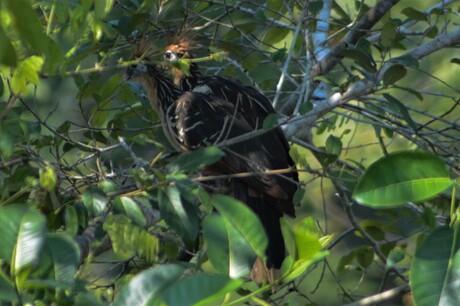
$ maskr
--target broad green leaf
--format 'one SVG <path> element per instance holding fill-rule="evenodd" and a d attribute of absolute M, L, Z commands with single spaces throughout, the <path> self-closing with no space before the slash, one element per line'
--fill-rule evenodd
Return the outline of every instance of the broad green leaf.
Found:
<path fill-rule="evenodd" d="M 14 287 L 12 282 L 9 278 L 3 271 L 4 270 L 0 270 L 0 304 L 3 304 L 1 303 L 2 301 L 9 302 L 16 302 L 18 299 L 17 293 L 15 288 Z"/>
<path fill-rule="evenodd" d="M 65 206 L 64 215 L 64 219 L 65 229 L 67 233 L 71 236 L 73 236 L 77 235 L 78 231 L 79 222 L 78 219 L 77 211 L 74 206 L 70 205 Z"/>
<path fill-rule="evenodd" d="M 111 240 L 114 252 L 120 259 L 127 259 L 135 255 L 145 259 L 149 264 L 157 261 L 158 254 L 160 247 L 160 242 L 158 238 L 141 228 L 131 223 L 127 216 L 123 215 L 112 215 L 103 223 L 103 229 L 108 232 Z"/>
<path fill-rule="evenodd" d="M 3 65 L 12 67 L 16 65 L 17 59 L 16 52 L 10 40 L 6 34 L 1 26 L 0 27 L 0 65 Z M 0 96 L 2 92 L 0 89 Z"/>
<path fill-rule="evenodd" d="M 10 133 L 4 126 L 0 126 L 0 153 L 1 157 L 6 160 L 10 158 L 13 153 L 14 149 L 13 137 Z"/>
<path fill-rule="evenodd" d="M 41 70 L 43 63 L 43 58 L 36 56 L 32 56 L 27 58 L 20 62 L 14 71 L 13 76 L 11 82 L 11 87 L 14 93 L 17 95 L 21 94 L 25 88 L 28 82 L 38 85 L 39 83 L 39 76 L 38 74 Z"/>
<path fill-rule="evenodd" d="M 406 68 L 402 65 L 396 64 L 397 65 L 393 65 L 385 71 L 385 72 L 382 79 L 385 86 L 388 86 L 394 84 L 405 76 L 407 72 Z"/>
<path fill-rule="evenodd" d="M 139 273 L 124 286 L 116 296 L 113 305 L 115 306 L 138 305 L 138 306 L 145 305 L 153 305 L 161 296 L 164 293 L 165 289 L 177 282 L 183 274 L 184 270 L 180 265 L 168 264 L 149 269 L 140 273 Z"/>
<path fill-rule="evenodd" d="M 454 305 L 456 304 L 441 304 L 441 302 L 448 302 L 451 297 L 449 295 L 450 290 L 455 288 L 459 284 L 458 273 L 458 247 L 460 242 L 457 237 L 455 249 L 456 253 L 451 266 L 449 268 L 449 263 L 454 242 L 454 233 L 453 229 L 443 228 L 434 231 L 430 234 L 416 252 L 411 264 L 411 272 L 410 283 L 414 301 L 417 306 L 448 305 Z M 458 291 L 456 291 L 457 298 L 458 300 Z"/>
<path fill-rule="evenodd" d="M 47 234 L 45 241 L 45 247 L 48 251 L 48 253 L 51 257 L 53 267 L 54 279 L 65 286 L 70 287 L 75 281 L 75 276 L 80 260 L 80 251 L 75 242 L 66 235 L 60 234 Z"/>
<path fill-rule="evenodd" d="M 393 20 L 389 20 L 389 21 L 385 23 L 382 29 L 380 38 L 380 42 L 383 47 L 389 48 L 394 45 L 396 37 L 398 25 Z"/>
<path fill-rule="evenodd" d="M 224 275 L 218 275 L 205 273 L 189 276 L 179 280 L 167 288 L 162 295 L 161 301 L 168 305 L 179 305 L 183 306 L 192 305 L 203 305 L 219 299 L 223 299 L 227 293 L 235 290 L 243 284 L 243 280 L 233 280 Z"/>
<path fill-rule="evenodd" d="M 2 240 L 2 246 L 0 249 L 0 258 L 10 265 L 12 257 L 14 248 L 16 244 L 21 222 L 28 208 L 24 205 L 11 205 L 9 206 L 0 208 L 0 236 Z"/>
<path fill-rule="evenodd" d="M 460 305 L 460 293 L 459 295 L 460 289 L 460 252 L 458 249 L 458 243 L 457 245 L 456 252 L 454 256 L 451 260 L 447 277 L 447 282 L 442 293 L 439 305 L 444 306 L 456 305 Z"/>
<path fill-rule="evenodd" d="M 322 246 L 319 240 L 321 235 L 317 229 L 315 222 L 312 218 L 304 218 L 304 219 L 297 221 L 292 228 L 296 244 L 297 250 L 296 258 L 303 260 L 308 260 L 313 258 L 318 253 L 322 250 Z"/>
<path fill-rule="evenodd" d="M 402 151 L 389 154 L 369 166 L 358 182 L 352 195 L 353 199 L 362 204 L 373 207 L 393 207 L 403 205 L 408 202 L 420 202 L 431 198 L 441 193 L 453 184 L 455 181 L 449 178 L 449 172 L 444 162 L 436 156 L 428 153 L 420 152 Z"/>
<path fill-rule="evenodd" d="M 342 149 L 342 142 L 340 138 L 332 135 L 331 135 L 327 138 L 326 143 L 326 149 L 328 154 L 334 155 L 338 157 L 340 156 Z"/>
<path fill-rule="evenodd" d="M 55 187 L 57 182 L 56 172 L 55 174 L 54 168 L 48 165 L 43 171 L 43 169 L 39 169 L 39 181 L 41 186 L 48 191 L 52 191 Z"/>
<path fill-rule="evenodd" d="M 376 72 L 376 65 L 371 55 L 360 50 L 355 48 L 351 48 L 343 50 L 343 56 L 347 58 L 353 59 L 357 65 L 358 64 L 361 67 L 367 71 L 372 73 Z"/>
<path fill-rule="evenodd" d="M 139 226 L 141 227 L 145 227 L 147 225 L 147 221 L 140 207 L 139 208 L 140 202 L 139 204 L 134 200 L 128 197 L 120 197 L 121 202 L 123 206 L 124 210 L 129 218 Z"/>
<path fill-rule="evenodd" d="M 213 197 L 213 204 L 225 220 L 227 224 L 233 225 L 240 233 L 258 256 L 264 258 L 268 242 L 264 229 L 260 221 L 253 211 L 244 204 L 228 196 L 217 195 Z"/>
<path fill-rule="evenodd" d="M 191 202 L 189 202 L 182 198 L 178 190 L 174 187 L 169 186 L 164 189 L 159 191 L 159 206 L 161 215 L 167 224 L 188 243 L 194 243 L 198 232 L 199 223 L 198 212 Z"/>
<path fill-rule="evenodd" d="M 101 188 L 95 187 L 89 187 L 83 192 L 82 197 L 83 204 L 85 205 L 90 216 L 96 216 L 101 214 L 105 208 L 108 202 L 107 196 L 105 192 L 103 192 Z"/>
<path fill-rule="evenodd" d="M 262 38 L 263 42 L 270 46 L 275 44 L 281 41 L 287 37 L 290 32 L 289 29 L 285 28 L 277 27 L 271 27 Z"/>
<path fill-rule="evenodd" d="M 95 7 L 95 11 L 96 15 L 98 18 L 102 18 L 109 13 L 112 8 L 114 1 L 115 0 L 98 0 L 94 2 Z"/>
<path fill-rule="evenodd" d="M 401 13 L 414 20 L 419 21 L 426 21 L 428 20 L 426 15 L 422 12 L 413 8 L 414 7 L 405 7 L 401 12 Z"/>
<path fill-rule="evenodd" d="M 208 215 L 203 221 L 203 237 L 204 243 L 206 247 L 206 252 L 209 259 L 212 265 L 216 271 L 223 274 L 228 275 L 229 271 L 229 246 L 227 229 L 225 221 L 222 216 L 218 215 Z"/>
<path fill-rule="evenodd" d="M 245 276 L 249 274 L 252 268 L 257 257 L 256 254 L 247 240 L 243 233 L 238 230 L 234 223 L 230 222 L 224 218 L 224 223 L 226 227 L 228 238 L 229 259 L 228 266 L 229 271 L 228 275 L 232 278 L 239 278 Z"/>
<path fill-rule="evenodd" d="M 328 256 L 329 252 L 327 251 L 322 251 L 315 254 L 312 258 L 306 259 L 300 259 L 294 262 L 292 265 L 288 264 L 288 260 L 285 260 L 281 268 L 282 278 L 283 281 L 286 282 L 293 280 L 308 271 L 309 267 L 313 264 L 324 259 L 324 258 Z M 292 257 L 288 257 L 288 259 Z"/>
<path fill-rule="evenodd" d="M 30 0 L 7 0 L 3 1 L 10 12 L 13 20 L 14 20 L 15 28 L 23 38 L 29 45 L 34 52 L 39 51 L 43 53 L 49 52 L 50 42 L 49 37 L 44 34 L 43 29 L 37 14 L 33 8 Z"/>
<path fill-rule="evenodd" d="M 28 210 L 22 217 L 20 221 L 15 251 L 14 266 L 16 273 L 27 266 L 38 260 L 39 254 L 45 238 L 45 225 L 46 221 L 44 216 L 38 212 L 33 210 Z"/>
<path fill-rule="evenodd" d="M 416 124 L 412 119 L 408 110 L 403 103 L 402 103 L 391 95 L 386 93 L 382 94 L 386 100 L 392 104 L 395 105 L 401 115 L 413 130 L 416 131 L 418 130 L 418 126 Z"/>
<path fill-rule="evenodd" d="M 216 147 L 212 146 L 208 147 L 181 154 L 172 164 L 177 167 L 178 170 L 183 171 L 194 171 L 203 169 L 205 166 L 210 165 L 216 162 L 222 158 L 226 154 Z"/>

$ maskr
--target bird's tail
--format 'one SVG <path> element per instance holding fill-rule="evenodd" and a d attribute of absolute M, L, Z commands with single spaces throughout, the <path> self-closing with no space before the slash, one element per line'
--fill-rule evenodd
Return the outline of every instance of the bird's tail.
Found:
<path fill-rule="evenodd" d="M 269 271 L 274 269 L 279 270 L 286 255 L 284 240 L 281 229 L 280 220 L 282 213 L 277 209 L 275 205 L 271 204 L 269 198 L 261 192 L 256 192 L 252 190 L 243 182 L 239 181 L 234 183 L 234 194 L 235 198 L 249 206 L 259 218 L 265 230 L 268 240 L 268 246 L 266 252 L 267 260 L 264 268 L 260 261 L 255 263 L 252 275 L 256 273 L 255 277 L 251 276 L 252 280 L 261 279 L 267 279 L 271 282 L 273 281 L 275 276 L 270 277 L 270 274 L 277 274 Z M 263 272 L 265 276 L 261 275 Z M 262 277 L 257 277 L 257 275 Z"/>

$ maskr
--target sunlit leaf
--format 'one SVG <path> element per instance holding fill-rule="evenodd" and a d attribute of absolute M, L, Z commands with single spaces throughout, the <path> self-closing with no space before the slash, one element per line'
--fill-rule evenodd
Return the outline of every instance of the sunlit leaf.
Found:
<path fill-rule="evenodd" d="M 86 189 L 85 190 L 82 195 L 82 200 L 87 209 L 88 212 L 93 216 L 101 214 L 108 202 L 107 196 L 105 192 L 103 192 L 101 188 L 95 187 L 90 187 Z"/>
<path fill-rule="evenodd" d="M 229 271 L 229 246 L 227 228 L 224 220 L 222 216 L 218 215 L 209 215 L 204 219 L 203 224 L 203 239 L 206 247 L 206 251 L 209 259 L 215 270 L 223 274 L 228 275 Z"/>
<path fill-rule="evenodd" d="M 17 30 L 23 38 L 30 46 L 33 51 L 40 51 L 44 53 L 49 52 L 48 48 L 50 47 L 50 39 L 45 35 L 37 14 L 33 8 L 30 0 L 5 0 L 4 3 L 11 13 L 13 19 Z"/>
<path fill-rule="evenodd" d="M 134 200 L 128 197 L 120 197 L 121 202 L 123 206 L 124 210 L 129 218 L 134 222 L 141 227 L 145 227 L 147 225 L 147 221 L 144 214 L 143 213 L 139 206 L 140 205 L 141 205 Z"/>
<path fill-rule="evenodd" d="M 235 290 L 243 284 L 243 280 L 233 280 L 224 275 L 217 275 L 205 273 L 189 276 L 179 280 L 167 288 L 162 295 L 162 301 L 167 305 L 203 305 L 218 299 L 222 299 L 227 293 Z"/>
<path fill-rule="evenodd" d="M 41 186 L 48 191 L 52 191 L 55 187 L 57 182 L 56 172 L 55 174 L 54 168 L 48 165 L 49 166 L 46 166 L 44 170 L 42 169 L 39 170 L 39 181 Z"/>
<path fill-rule="evenodd" d="M 257 216 L 244 204 L 230 197 L 218 195 L 213 197 L 213 205 L 221 214 L 228 224 L 232 224 L 241 234 L 254 251 L 259 257 L 265 257 L 265 252 L 268 242 L 264 229 Z"/>
<path fill-rule="evenodd" d="M 404 151 L 389 154 L 372 164 L 365 172 L 358 182 L 353 193 L 353 199 L 362 204 L 374 207 L 392 207 L 402 205 L 408 202 L 417 202 L 429 199 L 444 191 L 454 183 L 454 180 L 450 179 L 448 169 L 442 160 L 434 155 L 422 152 L 417 152 Z"/>
<path fill-rule="evenodd" d="M 416 252 L 411 264 L 411 272 L 410 283 L 414 301 L 417 306 L 446 305 L 456 305 L 457 303 L 450 304 L 451 301 L 458 300 L 458 291 L 454 288 L 458 288 L 459 279 L 458 270 L 458 247 L 460 242 L 458 237 L 454 247 L 454 233 L 453 229 L 443 228 L 436 230 L 430 234 Z M 452 248 L 455 248 L 453 254 L 456 254 L 454 258 L 451 266 L 449 266 L 450 257 L 452 253 Z M 452 296 L 452 290 L 456 290 L 454 296 Z"/>
<path fill-rule="evenodd" d="M 130 219 L 124 215 L 112 215 L 103 223 L 103 229 L 109 234 L 112 244 L 114 252 L 118 258 L 126 260 L 135 255 L 146 260 L 149 264 L 155 262 L 157 259 L 160 247 L 160 242 L 158 238 L 145 230 L 131 223 Z"/>
<path fill-rule="evenodd" d="M 46 221 L 44 216 L 38 212 L 33 210 L 28 210 L 22 217 L 20 221 L 15 252 L 15 256 L 14 263 L 16 272 L 33 263 L 38 260 L 39 254 L 45 238 L 45 223 Z"/>
<path fill-rule="evenodd" d="M 167 187 L 164 189 L 159 191 L 159 206 L 161 215 L 167 224 L 188 243 L 194 243 L 198 232 L 199 221 L 197 209 L 192 204 L 182 198 L 177 188 L 173 187 Z"/>
<path fill-rule="evenodd" d="M 177 282 L 184 272 L 184 268 L 178 265 L 168 264 L 149 269 L 140 273 L 139 273 L 124 286 L 117 295 L 113 304 L 115 306 L 138 305 L 154 305 L 154 303 L 158 301 L 165 289 Z"/>
<path fill-rule="evenodd" d="M 41 70 L 43 63 L 43 58 L 36 56 L 32 56 L 20 62 L 14 71 L 13 76 L 11 82 L 11 88 L 15 94 L 21 94 L 25 88 L 28 82 L 38 85 L 39 83 L 39 76 L 38 74 Z"/>

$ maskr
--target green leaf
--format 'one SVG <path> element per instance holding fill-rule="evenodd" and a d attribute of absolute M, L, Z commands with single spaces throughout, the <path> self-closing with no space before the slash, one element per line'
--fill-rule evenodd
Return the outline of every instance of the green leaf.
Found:
<path fill-rule="evenodd" d="M 270 114 L 264 119 L 263 124 L 263 129 L 268 129 L 274 126 L 278 123 L 279 116 L 276 114 Z"/>
<path fill-rule="evenodd" d="M 38 74 L 41 70 L 43 63 L 43 58 L 36 56 L 32 56 L 20 62 L 14 71 L 13 76 L 11 82 L 11 87 L 14 93 L 17 95 L 21 94 L 25 88 L 28 82 L 38 85 L 39 83 L 39 76 Z"/>
<path fill-rule="evenodd" d="M 162 217 L 165 221 L 176 233 L 180 235 L 183 240 L 188 243 L 194 243 L 198 233 L 199 222 L 198 213 L 194 206 L 186 200 L 182 198 L 177 188 L 169 186 L 164 189 L 159 191 L 159 208 Z"/>
<path fill-rule="evenodd" d="M 371 55 L 360 50 L 356 48 L 351 48 L 343 50 L 343 56 L 347 58 L 353 59 L 355 62 L 357 64 L 364 69 L 369 72 L 374 73 L 376 72 L 376 65 Z"/>
<path fill-rule="evenodd" d="M 264 43 L 265 43 L 270 46 L 275 44 L 286 38 L 287 36 L 290 32 L 290 30 L 286 28 L 276 27 L 271 27 L 265 34 L 262 39 Z"/>
<path fill-rule="evenodd" d="M 412 129 L 413 129 L 414 132 L 418 130 L 418 128 L 417 124 L 413 121 L 411 116 L 410 115 L 408 110 L 403 103 L 402 103 L 391 95 L 386 93 L 382 94 L 386 100 L 392 104 L 395 105 L 401 115 Z"/>
<path fill-rule="evenodd" d="M 75 276 L 80 260 L 80 250 L 75 242 L 71 238 L 66 235 L 60 234 L 47 234 L 45 242 L 45 248 L 47 249 L 52 261 L 54 276 L 55 280 L 69 287 L 71 287 L 74 283 L 76 279 Z"/>
<path fill-rule="evenodd" d="M 331 135 L 327 138 L 326 143 L 326 150 L 328 154 L 334 155 L 338 157 L 340 156 L 342 149 L 342 143 L 341 139 L 332 135 Z"/>
<path fill-rule="evenodd" d="M 0 27 L 0 64 L 3 65 L 12 67 L 16 65 L 17 61 L 17 57 L 16 52 L 10 40 L 6 34 L 1 26 Z M 0 89 L 0 96 L 1 94 L 2 93 Z"/>
<path fill-rule="evenodd" d="M 449 176 L 449 172 L 444 162 L 436 156 L 428 153 L 420 152 L 402 151 L 389 154 L 369 166 L 358 182 L 352 195 L 353 199 L 362 204 L 373 207 L 393 207 L 402 205 L 408 202 L 418 202 L 429 199 L 439 194 L 451 186 L 454 182 Z"/>
<path fill-rule="evenodd" d="M 230 263 L 229 254 L 229 246 L 227 229 L 225 221 L 222 216 L 213 214 L 214 215 L 208 215 L 203 221 L 203 237 L 204 243 L 206 247 L 206 252 L 209 259 L 212 265 L 216 271 L 223 274 L 228 275 L 229 271 L 229 261 Z"/>
<path fill-rule="evenodd" d="M 57 178 L 55 173 L 54 168 L 48 165 L 49 166 L 46 166 L 45 170 L 41 169 L 39 169 L 39 181 L 41 186 L 48 191 L 52 191 L 55 187 L 57 182 Z"/>
<path fill-rule="evenodd" d="M 1 305 L 1 301 L 10 302 L 16 302 L 18 299 L 16 290 L 13 285 L 12 281 L 9 278 L 3 271 L 4 270 L 0 270 L 0 303 Z"/>
<path fill-rule="evenodd" d="M 389 21 L 385 23 L 382 29 L 380 38 L 380 42 L 383 47 L 388 48 L 392 47 L 394 45 L 396 37 L 398 25 L 392 20 L 389 20 Z"/>
<path fill-rule="evenodd" d="M 14 248 L 16 244 L 19 231 L 21 223 L 21 221 L 27 210 L 27 207 L 24 205 L 11 205 L 9 206 L 0 208 L 0 237 L 2 237 L 2 246 L 0 249 L 0 258 L 10 265 Z"/>
<path fill-rule="evenodd" d="M 405 76 L 407 72 L 406 68 L 402 65 L 398 64 L 394 65 L 393 65 L 385 71 L 385 72 L 382 79 L 385 86 L 388 86 L 394 84 Z"/>
<path fill-rule="evenodd" d="M 460 58 L 453 58 L 449 61 L 452 63 L 460 65 Z"/>
<path fill-rule="evenodd" d="M 6 7 L 10 12 L 16 29 L 23 38 L 30 46 L 34 52 L 39 51 L 43 53 L 49 52 L 48 48 L 50 47 L 50 38 L 44 34 L 43 29 L 44 28 L 41 24 L 39 19 L 35 11 L 32 7 L 32 4 L 30 0 L 7 0 L 2 2 L 6 3 Z"/>
<path fill-rule="evenodd" d="M 112 8 L 114 1 L 115 0 L 98 0 L 94 2 L 95 7 L 95 11 L 96 15 L 98 18 L 102 18 L 109 13 Z"/>
<path fill-rule="evenodd" d="M 112 215 L 104 222 L 103 229 L 108 232 L 109 235 L 112 242 L 114 253 L 121 259 L 128 259 L 134 255 L 144 258 L 149 264 L 157 261 L 160 246 L 160 242 L 158 238 L 139 227 L 131 223 L 130 219 L 124 215 Z"/>
<path fill-rule="evenodd" d="M 64 215 L 65 230 L 70 236 L 74 236 L 77 235 L 78 231 L 78 217 L 77 212 L 74 206 L 68 204 L 65 208 Z"/>
<path fill-rule="evenodd" d="M 410 18 L 417 21 L 426 21 L 428 20 L 426 15 L 422 12 L 417 10 L 412 7 L 406 7 L 400 12 L 403 14 L 409 18 Z"/>
<path fill-rule="evenodd" d="M 215 146 L 211 146 L 209 147 L 203 148 L 195 150 L 194 151 L 181 154 L 172 164 L 182 171 L 194 171 L 203 169 L 206 166 L 213 164 L 222 158 L 226 154 Z"/>
<path fill-rule="evenodd" d="M 217 195 L 213 197 L 213 205 L 219 212 L 226 221 L 229 224 L 233 225 L 244 238 L 258 256 L 264 258 L 268 242 L 264 229 L 259 219 L 251 209 L 250 209 L 244 204 L 228 196 Z"/>
<path fill-rule="evenodd" d="M 430 234 L 416 252 L 411 264 L 411 272 L 410 283 L 414 301 L 417 306 L 446 305 L 456 305 L 457 303 L 450 304 L 450 299 L 458 300 L 458 291 L 455 291 L 455 297 L 451 297 L 451 291 L 457 287 L 459 282 L 458 273 L 458 254 L 459 238 L 455 243 L 454 238 L 454 233 L 453 229 L 444 228 L 436 230 Z M 451 259 L 452 250 L 453 246 L 456 252 L 455 257 Z M 449 267 L 449 260 L 452 260 L 452 265 Z"/>
<path fill-rule="evenodd" d="M 12 136 L 8 130 L 4 127 L 0 126 L 0 155 L 5 159 L 9 159 L 13 153 L 14 149 L 13 137 Z"/>
<path fill-rule="evenodd" d="M 314 218 L 304 218 L 304 219 L 297 221 L 292 228 L 295 240 L 295 244 L 297 248 L 297 253 L 295 258 L 303 260 L 310 260 L 316 256 L 322 249 L 322 246 L 319 240 L 320 238 L 320 234 L 313 219 Z"/>
<path fill-rule="evenodd" d="M 139 226 L 141 227 L 145 227 L 147 225 L 147 221 L 140 207 L 139 208 L 140 202 L 139 204 L 134 200 L 128 197 L 120 197 L 121 202 L 123 206 L 124 210 L 129 218 Z"/>
<path fill-rule="evenodd" d="M 447 306 L 452 305 L 460 305 L 460 294 L 459 296 L 460 288 L 460 252 L 458 249 L 458 243 L 457 246 L 457 250 L 453 258 L 451 258 L 451 262 L 448 273 L 447 278 L 447 282 L 442 293 L 441 298 L 439 305 Z"/>
<path fill-rule="evenodd" d="M 205 273 L 195 275 L 186 277 L 177 281 L 167 288 L 162 295 L 161 301 L 168 305 L 204 305 L 221 298 L 223 299 L 227 293 L 231 292 L 239 288 L 243 284 L 243 280 L 233 280 L 224 275 L 217 275 Z"/>
<path fill-rule="evenodd" d="M 38 212 L 33 210 L 28 210 L 22 217 L 19 224 L 15 253 L 14 266 L 16 273 L 38 260 L 40 251 L 44 241 L 45 235 L 44 236 L 46 220 L 45 217 Z"/>
<path fill-rule="evenodd" d="M 96 216 L 101 214 L 105 208 L 108 202 L 107 196 L 105 192 L 101 188 L 95 187 L 89 187 L 83 192 L 82 196 L 82 200 L 90 216 Z"/>
<path fill-rule="evenodd" d="M 144 271 L 136 275 L 129 283 L 122 287 L 118 295 L 116 295 L 113 305 L 115 306 L 138 305 L 153 305 L 160 297 L 166 288 L 177 282 L 184 272 L 184 268 L 178 265 L 171 264 L 167 264 Z"/>

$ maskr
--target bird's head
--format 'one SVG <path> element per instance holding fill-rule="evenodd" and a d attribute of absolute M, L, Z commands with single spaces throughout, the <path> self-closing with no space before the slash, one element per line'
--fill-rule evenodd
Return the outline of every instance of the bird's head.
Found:
<path fill-rule="evenodd" d="M 188 59 L 192 58 L 191 51 L 196 48 L 197 48 L 197 46 L 193 41 L 185 39 L 182 39 L 178 40 L 173 40 L 165 49 L 164 58 L 165 60 L 173 63 L 176 62 L 180 59 Z"/>

